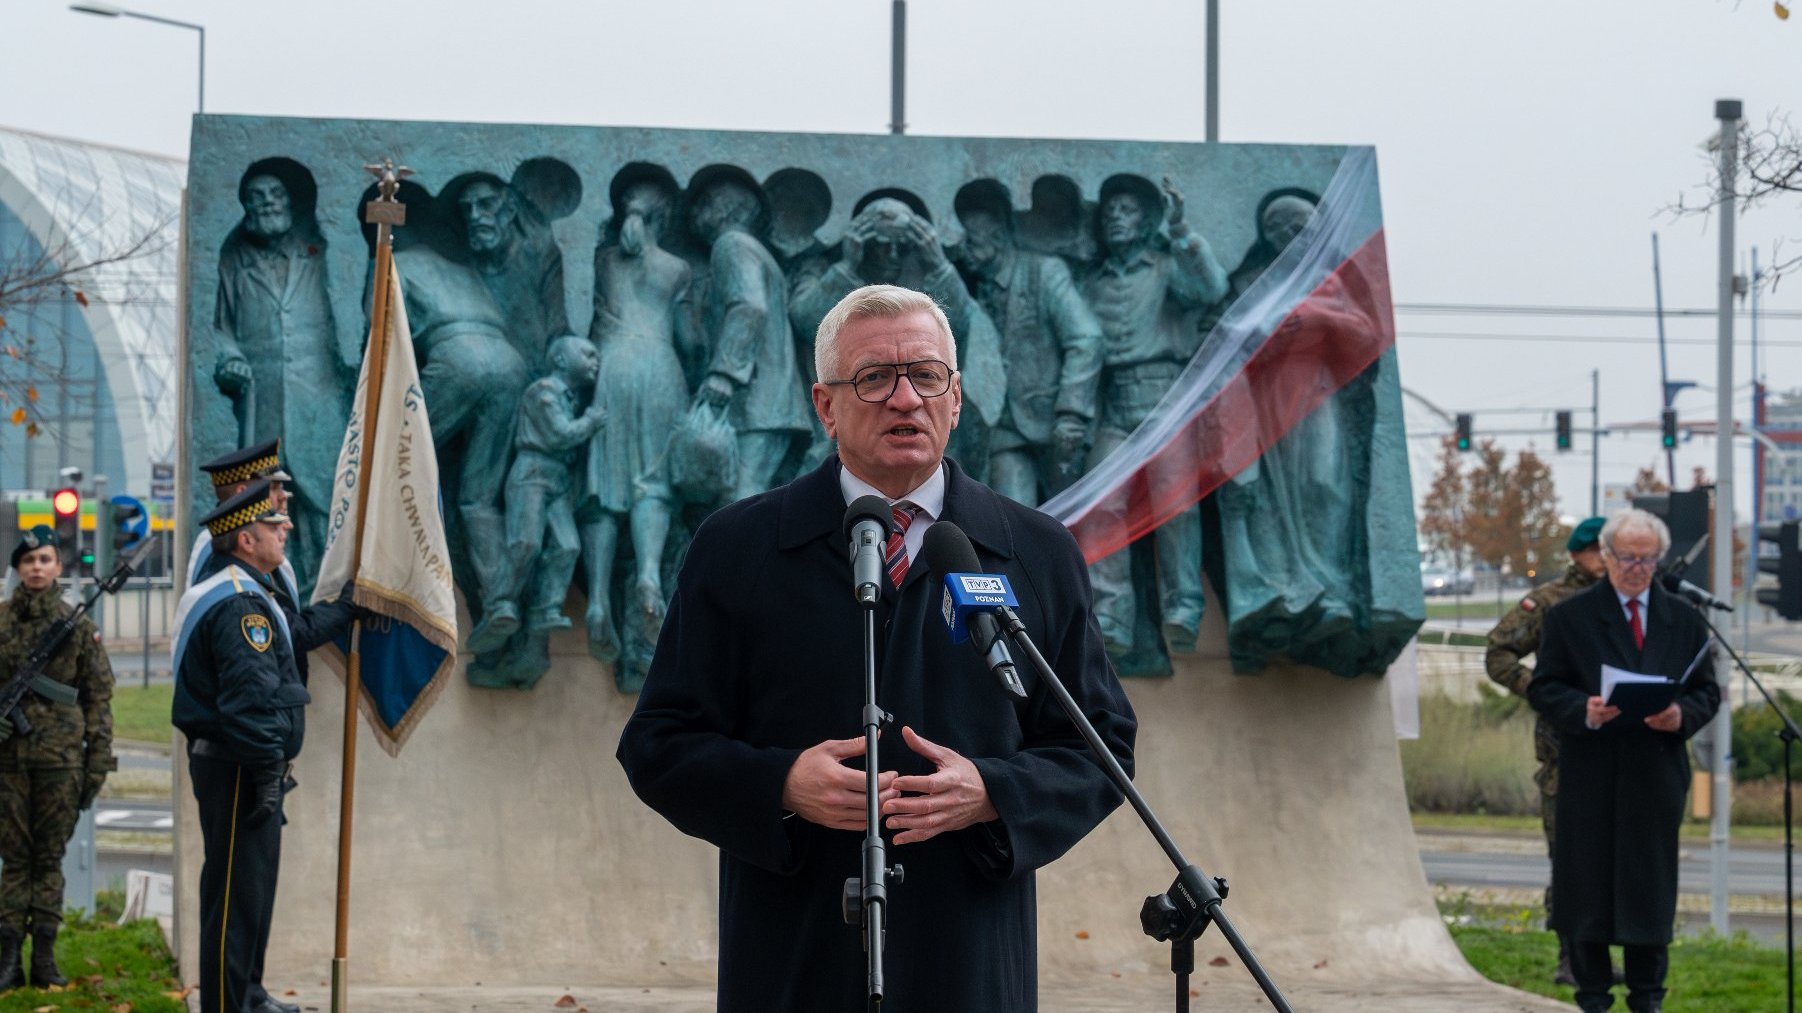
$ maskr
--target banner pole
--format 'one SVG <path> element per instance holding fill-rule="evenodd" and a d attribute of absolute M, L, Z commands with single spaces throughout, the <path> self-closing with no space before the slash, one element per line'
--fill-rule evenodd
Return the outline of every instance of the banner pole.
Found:
<path fill-rule="evenodd" d="M 400 179 L 411 172 L 386 160 L 382 164 L 364 167 L 378 178 L 379 197 L 366 205 L 366 221 L 377 225 L 371 329 L 365 352 L 365 393 L 357 491 L 358 505 L 354 530 L 353 575 L 360 570 L 372 460 L 370 452 L 377 429 L 380 399 L 388 349 L 391 293 L 394 286 L 392 252 L 392 226 L 405 223 L 405 206 L 394 198 Z M 360 661 L 361 619 L 353 620 L 350 649 L 346 665 L 334 954 L 332 964 L 332 1013 L 348 1013 L 348 931 L 356 752 L 357 710 L 360 697 Z"/>

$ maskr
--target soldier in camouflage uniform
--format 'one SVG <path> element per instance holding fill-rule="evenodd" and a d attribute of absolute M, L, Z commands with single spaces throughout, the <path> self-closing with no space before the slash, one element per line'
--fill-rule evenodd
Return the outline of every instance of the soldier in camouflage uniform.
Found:
<path fill-rule="evenodd" d="M 1489 678 L 1523 699 L 1534 673 L 1521 660 L 1537 651 L 1544 612 L 1579 591 L 1595 583 L 1605 572 L 1598 540 L 1605 518 L 1591 517 L 1575 527 L 1567 543 L 1572 562 L 1559 578 L 1535 588 L 1501 619 L 1489 634 L 1485 662 Z M 1542 823 L 1550 855 L 1556 834 L 1555 815 L 1556 810 L 1558 742 L 1557 734 L 1542 717 L 1536 720 L 1534 732 L 1535 756 L 1539 765 L 1534 777 L 1541 794 Z M 1568 941 L 1560 935 L 1559 964 L 1553 980 L 1558 984 L 1575 985 L 1570 971 Z M 1551 907 L 1551 891 L 1548 885 L 1544 902 L 1549 918 Z"/>
<path fill-rule="evenodd" d="M 20 950 L 28 927 L 32 939 L 31 984 L 38 987 L 67 984 L 54 962 L 54 945 L 63 918 L 63 855 L 81 811 L 91 806 L 116 762 L 112 752 L 112 672 L 94 624 L 84 617 L 41 674 L 58 685 L 28 692 L 19 704 L 33 731 L 28 735 L 13 734 L 13 724 L 0 717 L 0 900 L 0 991 L 24 985 Z M 56 536 L 51 528 L 40 525 L 25 533 L 10 557 L 21 583 L 0 609 L 0 683 L 11 682 L 37 642 L 54 623 L 71 612 L 56 582 L 62 570 Z"/>

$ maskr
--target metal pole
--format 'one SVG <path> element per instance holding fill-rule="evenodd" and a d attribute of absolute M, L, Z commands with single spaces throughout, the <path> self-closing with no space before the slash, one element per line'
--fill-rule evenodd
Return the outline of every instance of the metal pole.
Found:
<path fill-rule="evenodd" d="M 150 633 L 149 629 L 150 613 L 150 600 L 152 592 L 152 580 L 146 566 L 141 589 L 141 607 L 140 611 L 142 658 L 142 686 L 148 689 L 150 677 Z"/>
<path fill-rule="evenodd" d="M 1592 483 L 1592 492 L 1590 516 L 1600 515 L 1599 450 L 1599 441 L 1601 430 L 1599 422 L 1599 368 L 1592 371 Z"/>
<path fill-rule="evenodd" d="M 106 508 L 107 500 L 105 491 L 108 483 L 105 475 L 95 474 L 93 478 L 91 505 L 94 519 L 94 532 L 88 545 L 94 561 L 90 569 L 90 577 L 96 585 L 102 580 L 107 572 L 109 553 L 104 553 L 100 547 L 104 532 L 102 521 L 108 512 Z M 107 628 L 107 595 L 96 602 L 91 614 L 97 632 L 104 638 Z M 79 533 L 81 517 L 77 516 L 77 529 Z"/>
<path fill-rule="evenodd" d="M 198 49 L 199 61 L 197 112 L 204 113 L 205 71 L 205 30 L 203 25 L 162 17 L 147 13 L 133 10 L 118 10 L 106 16 L 122 16 L 164 25 L 194 30 L 198 33 L 199 45 Z"/>
<path fill-rule="evenodd" d="M 905 102 L 906 0 L 892 0 L 891 49 L 891 113 L 890 134 L 900 135 L 906 132 Z"/>
<path fill-rule="evenodd" d="M 1210 143 L 1219 142 L 1219 0 L 1206 0 L 1206 46 L 1205 67 L 1206 85 L 1205 140 Z"/>
<path fill-rule="evenodd" d="M 1754 587 L 1757 575 L 1757 532 L 1761 521 L 1762 479 L 1760 471 L 1762 447 L 1755 438 L 1749 441 L 1750 467 L 1749 511 L 1751 519 L 1749 547 L 1746 570 L 1742 578 L 1745 595 L 1741 610 L 1743 653 L 1750 654 L 1751 616 L 1755 599 Z M 1752 429 L 1759 430 L 1763 424 L 1762 401 L 1758 353 L 1758 289 L 1760 276 L 1756 246 L 1750 252 L 1750 376 L 1752 388 Z M 1742 705 L 1750 689 L 1742 678 Z"/>
<path fill-rule="evenodd" d="M 1737 169 L 1738 124 L 1742 114 L 1741 101 L 1724 99 L 1716 102 L 1715 114 L 1720 123 L 1720 163 L 1718 293 L 1716 487 L 1711 575 L 1717 592 L 1731 588 L 1733 531 L 1733 402 L 1733 327 L 1735 196 Z M 1731 706 L 1724 706 L 1714 718 L 1713 805 L 1711 824 L 1711 926 L 1723 936 L 1730 932 L 1728 911 L 1731 792 Z M 1731 671 L 1726 664 L 1717 664 L 1717 674 Z"/>
<path fill-rule="evenodd" d="M 1658 236 L 1655 231 L 1652 235 L 1653 268 L 1654 278 L 1656 326 L 1659 350 L 1661 385 L 1661 408 L 1671 408 L 1673 398 L 1669 380 L 1662 298 L 1662 288 Z M 1677 489 L 1674 464 L 1674 448 L 1667 448 L 1666 452 L 1667 464 L 1667 482 L 1672 492 Z"/>

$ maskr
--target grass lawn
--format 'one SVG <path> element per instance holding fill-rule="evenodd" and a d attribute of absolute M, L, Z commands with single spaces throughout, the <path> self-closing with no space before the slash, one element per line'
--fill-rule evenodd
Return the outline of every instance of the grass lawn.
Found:
<path fill-rule="evenodd" d="M 115 738 L 119 740 L 153 744 L 167 748 L 171 742 L 172 732 L 170 721 L 173 692 L 173 684 L 165 683 L 146 686 L 115 686 L 112 704 Z M 4 1007 L 0 1007 L 0 1013 L 4 1013 Z"/>
<path fill-rule="evenodd" d="M 1429 599 L 1426 608 L 1428 620 L 1454 619 L 1461 617 L 1467 620 L 1484 619 L 1492 621 L 1498 620 L 1502 614 L 1524 596 L 1525 591 L 1513 591 L 1505 593 L 1499 606 L 1493 597 L 1482 599 L 1468 599 L 1458 602 Z"/>
<path fill-rule="evenodd" d="M 181 987 L 175 976 L 174 961 L 154 920 L 141 920 L 122 927 L 115 924 L 123 898 L 118 891 L 103 891 L 98 899 L 96 918 L 70 918 L 56 944 L 59 967 L 72 984 L 65 989 L 53 991 L 31 988 L 19 989 L 0 995 L 0 1013 L 34 1013 L 41 1010 L 149 1013 L 184 1013 L 186 1006 L 174 997 Z"/>
<path fill-rule="evenodd" d="M 1411 817 L 1414 828 L 1467 831 L 1474 833 L 1527 833 L 1537 835 L 1543 832 L 1540 816 L 1525 816 L 1415 812 Z M 1731 828 L 1730 841 L 1736 843 L 1767 843 L 1782 844 L 1783 826 L 1753 825 L 1736 825 Z M 1686 820 L 1679 833 L 1684 841 L 1708 841 L 1711 827 L 1706 821 Z M 1802 838 L 1802 826 L 1797 827 L 1798 836 Z"/>
<path fill-rule="evenodd" d="M 1670 1013 L 1763 1013 L 1784 1008 L 1785 955 L 1780 948 L 1765 946 L 1739 934 L 1730 939 L 1711 935 L 1678 937 L 1671 946 L 1665 1009 Z M 1499 924 L 1452 924 L 1449 931 L 1472 966 L 1490 979 L 1519 989 L 1572 1003 L 1572 989 L 1550 983 L 1557 956 L 1557 941 L 1551 933 L 1540 930 L 1537 917 L 1528 922 L 1516 915 Z M 1617 1010 L 1624 1005 L 1625 989 L 1617 987 Z"/>

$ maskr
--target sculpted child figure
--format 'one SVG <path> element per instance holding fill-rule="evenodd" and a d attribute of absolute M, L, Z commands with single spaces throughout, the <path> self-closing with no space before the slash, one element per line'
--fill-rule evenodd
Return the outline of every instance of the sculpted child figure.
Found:
<path fill-rule="evenodd" d="M 516 455 L 508 474 L 506 502 L 510 598 L 524 595 L 524 622 L 529 632 L 544 632 L 571 627 L 561 610 L 581 547 L 574 517 L 571 474 L 577 452 L 606 421 L 605 408 L 597 401 L 579 411 L 583 392 L 591 388 L 600 367 L 597 352 L 588 340 L 568 334 L 552 342 L 547 357 L 552 373 L 528 385 L 518 410 Z M 499 647 L 518 626 L 495 621 L 486 627 L 488 638 L 479 644 L 472 635 L 471 650 L 481 651 Z"/>

